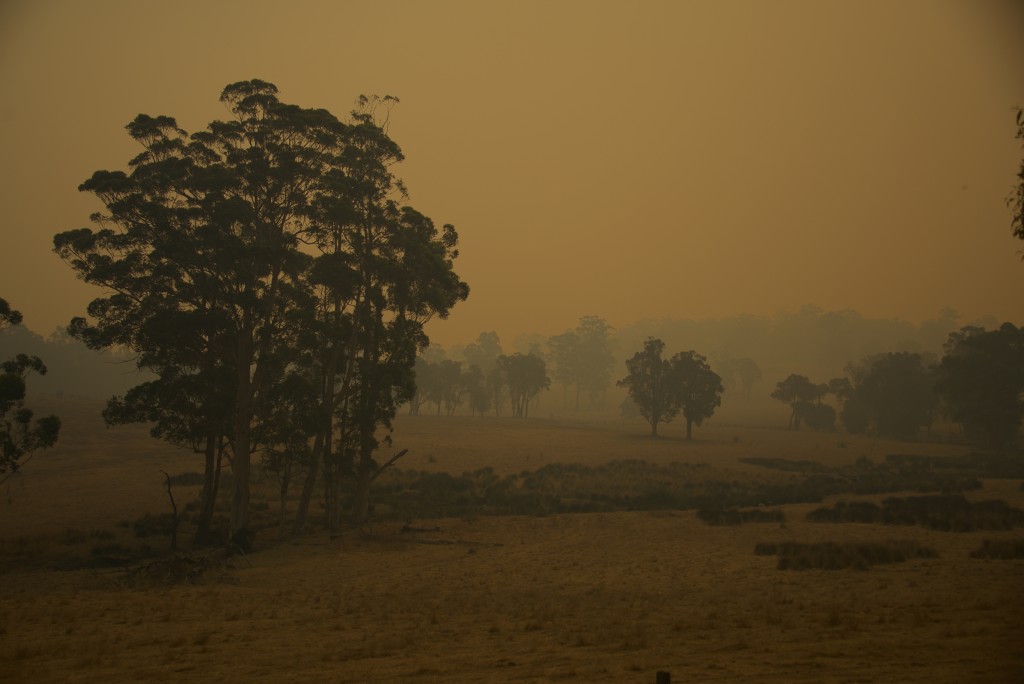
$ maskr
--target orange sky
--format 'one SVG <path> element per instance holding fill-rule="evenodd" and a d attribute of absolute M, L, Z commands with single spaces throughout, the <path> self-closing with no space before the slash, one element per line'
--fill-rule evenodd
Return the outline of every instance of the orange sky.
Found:
<path fill-rule="evenodd" d="M 744 313 L 768 315 L 809 304 L 919 322 L 952 305 L 967 320 L 988 314 L 1024 324 L 1024 268 L 1006 204 L 1022 153 L 1011 108 L 1024 105 L 1024 3 L 998 0 L 702 2 L 192 2 L 10 0 L 0 3 L 0 200 L 3 209 L 0 294 L 23 312 L 28 326 L 44 334 L 81 312 L 97 291 L 82 285 L 50 251 L 53 233 L 84 225 L 99 205 L 76 186 L 99 168 L 122 168 L 137 151 L 122 127 L 138 113 L 173 115 L 190 132 L 227 113 L 216 99 L 229 82 L 258 77 L 278 84 L 283 100 L 345 114 L 360 93 L 399 96 L 390 131 L 408 158 L 398 171 L 411 189 L 410 203 L 440 223 L 454 222 L 463 240 L 457 270 L 472 288 L 470 299 L 430 332 L 442 344 L 465 342 L 492 328 L 508 343 L 520 332 L 560 333 L 584 314 L 599 314 L 620 328 L 644 317 L 714 318 Z"/>

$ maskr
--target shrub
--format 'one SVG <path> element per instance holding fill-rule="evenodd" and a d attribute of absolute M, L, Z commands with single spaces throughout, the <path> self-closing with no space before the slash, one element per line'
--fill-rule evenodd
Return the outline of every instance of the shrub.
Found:
<path fill-rule="evenodd" d="M 68 545 L 73 545 L 81 543 L 88 539 L 87 533 L 81 530 L 69 528 L 61 532 L 58 539 L 61 544 Z"/>
<path fill-rule="evenodd" d="M 702 508 L 697 511 L 697 517 L 710 525 L 738 525 L 751 522 L 758 523 L 770 522 L 781 523 L 785 521 L 785 513 L 780 509 L 762 509 L 758 508 L 741 510 L 734 508 L 727 509 L 709 508 Z"/>
<path fill-rule="evenodd" d="M 814 522 L 843 522 L 876 523 L 895 525 L 916 525 L 936 530 L 962 532 L 977 530 L 1005 530 L 1024 525 L 1024 511 L 1011 507 L 1003 501 L 990 500 L 972 503 L 960 495 L 931 495 L 927 496 L 900 498 L 887 498 L 880 507 L 870 502 L 838 502 L 831 508 L 820 508 L 808 513 L 807 520 Z"/>
<path fill-rule="evenodd" d="M 805 460 L 793 460 L 778 458 L 756 457 L 739 458 L 740 462 L 747 463 L 752 465 L 789 472 L 813 473 L 818 472 L 827 472 L 829 469 L 817 462 Z"/>
<path fill-rule="evenodd" d="M 1015 559 L 1024 559 L 1024 539 L 1010 540 L 1001 540 L 995 541 L 987 539 L 983 541 L 982 546 L 970 553 L 970 558 L 978 558 L 1008 560 Z"/>
<path fill-rule="evenodd" d="M 915 524 L 932 529 L 947 531 L 962 532 L 977 530 L 1007 530 L 1024 524 L 1024 511 L 1009 506 L 1006 502 L 998 500 L 971 502 L 959 495 L 936 495 L 934 496 L 910 497 L 904 499 L 887 499 L 884 503 L 887 524 Z"/>
<path fill-rule="evenodd" d="M 783 570 L 823 569 L 828 570 L 851 569 L 865 570 L 873 565 L 897 563 L 914 558 L 937 558 L 938 554 L 932 549 L 924 547 L 912 541 L 891 541 L 884 543 L 846 543 L 842 544 L 831 542 L 808 544 L 789 542 L 778 544 L 759 544 L 755 546 L 755 555 L 779 555 L 777 568 Z"/>
<path fill-rule="evenodd" d="M 170 513 L 157 515 L 147 514 L 136 520 L 131 524 L 136 537 L 143 538 L 151 536 L 170 536 L 174 525 L 174 517 Z"/>
<path fill-rule="evenodd" d="M 807 520 L 814 522 L 828 522 L 837 523 L 841 522 L 872 523 L 879 523 L 882 519 L 882 509 L 876 504 L 869 502 L 853 502 L 839 501 L 831 508 L 819 508 L 807 514 Z"/>
<path fill-rule="evenodd" d="M 201 486 L 205 483 L 205 478 L 203 473 L 192 471 L 169 476 L 171 486 Z"/>

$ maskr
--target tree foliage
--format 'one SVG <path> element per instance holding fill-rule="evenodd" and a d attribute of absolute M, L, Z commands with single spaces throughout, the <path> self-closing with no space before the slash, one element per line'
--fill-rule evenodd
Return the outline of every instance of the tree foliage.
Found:
<path fill-rule="evenodd" d="M 975 327 L 967 327 L 951 335 L 946 346 L 946 352 L 938 369 L 937 389 L 952 419 L 962 423 L 969 436 L 999 447 L 1011 445 L 1019 434 L 1024 411 L 1024 329 L 1005 322 L 999 329 L 990 331 Z"/>
<path fill-rule="evenodd" d="M 544 359 L 532 353 L 524 354 L 518 352 L 511 355 L 503 355 L 498 358 L 498 366 L 501 370 L 507 384 L 513 416 L 524 418 L 529 416 L 529 405 L 532 399 L 541 391 L 550 387 L 550 380 L 548 376 Z"/>
<path fill-rule="evenodd" d="M 844 409 L 844 423 L 851 432 L 862 425 L 879 435 L 905 439 L 916 438 L 921 428 L 929 428 L 932 424 L 937 406 L 934 365 L 925 355 L 908 352 L 892 352 L 870 356 L 848 367 L 851 384 L 850 394 Z M 847 413 L 851 414 L 852 420 L 847 421 Z"/>
<path fill-rule="evenodd" d="M 678 353 L 669 359 L 662 358 L 665 344 L 660 339 L 648 338 L 643 348 L 626 361 L 627 376 L 619 381 L 618 385 L 626 388 L 629 395 L 651 427 L 651 435 L 656 437 L 659 424 L 669 422 L 682 411 L 687 421 L 687 439 L 692 438 L 692 424 L 698 425 L 711 416 L 720 404 L 720 396 L 723 391 L 721 379 L 707 364 L 706 358 L 692 351 Z"/>
<path fill-rule="evenodd" d="M 793 374 L 778 383 L 770 396 L 789 405 L 791 409 L 789 428 L 797 431 L 804 423 L 814 431 L 834 430 L 837 413 L 836 408 L 823 402 L 828 395 L 833 395 L 841 408 L 849 393 L 849 381 L 845 378 L 834 378 L 827 383 L 819 384 L 813 382 L 803 375 Z"/>
<path fill-rule="evenodd" d="M 581 393 L 585 393 L 591 405 L 599 404 L 611 382 L 611 375 L 615 362 L 611 337 L 612 329 L 603 318 L 595 316 L 585 316 L 580 319 L 576 328 L 549 338 L 547 344 L 554 365 L 553 378 L 567 389 L 571 385 L 575 385 L 575 409 L 579 410 Z"/>
<path fill-rule="evenodd" d="M 0 483 L 4 482 L 16 473 L 38 450 L 48 448 L 57 442 L 61 425 L 58 417 L 51 415 L 33 420 L 34 412 L 25 406 L 27 387 L 26 378 L 31 373 L 45 375 L 47 369 L 39 357 L 18 353 L 15 357 L 0 364 Z M 19 324 L 23 318 L 19 311 L 12 309 L 6 300 L 0 298 L 0 329 Z"/>
<path fill-rule="evenodd" d="M 721 402 L 721 395 L 724 390 L 720 377 L 710 368 L 705 357 L 692 350 L 675 355 L 671 361 L 673 374 L 681 399 L 681 409 L 687 424 L 687 440 L 692 439 L 692 425 L 700 426 L 704 420 L 711 417 Z"/>
<path fill-rule="evenodd" d="M 819 402 L 827 390 L 825 386 L 813 382 L 805 376 L 797 374 L 790 374 L 787 378 L 777 383 L 776 388 L 770 393 L 772 398 L 787 404 L 792 408 L 789 420 L 789 428 L 793 430 L 799 430 L 809 407 Z"/>
<path fill-rule="evenodd" d="M 200 420 L 204 442 L 227 443 L 234 477 L 231 533 L 240 543 L 249 536 L 250 454 L 285 437 L 278 430 L 261 428 L 260 419 L 276 415 L 277 386 L 298 370 L 316 390 L 317 433 L 309 473 L 323 472 L 330 521 L 337 524 L 340 480 L 353 476 L 362 496 L 376 466 L 371 455 L 378 446 L 377 427 L 388 428 L 396 406 L 412 395 L 415 352 L 427 343 L 422 324 L 466 297 L 469 290 L 453 271 L 458 236 L 450 225 L 438 231 L 430 219 L 402 203 L 406 191 L 390 168 L 402 159 L 401 151 L 374 119 L 376 109 L 393 105 L 394 98 L 363 98 L 345 123 L 325 110 L 303 108 L 279 101 L 275 85 L 256 80 L 227 85 L 220 97 L 234 118 L 210 123 L 205 130 L 189 135 L 170 117 L 139 115 L 126 129 L 144 150 L 129 163 L 130 172 L 98 171 L 79 188 L 100 198 L 107 212 L 93 216 L 100 228 L 68 231 L 54 237 L 55 251 L 86 281 L 110 293 L 90 303 L 87 318 L 76 319 L 68 330 L 94 348 L 126 347 L 138 353 L 138 364 L 160 378 L 147 392 L 169 398 L 156 404 L 161 410 L 219 416 L 217 420 Z M 121 420 L 152 420 L 154 413 L 128 411 L 137 403 L 124 402 L 109 413 Z M 179 387 L 207 388 L 191 394 L 190 407 L 170 398 Z M 313 486 L 307 477 L 299 516 L 302 520 Z"/>

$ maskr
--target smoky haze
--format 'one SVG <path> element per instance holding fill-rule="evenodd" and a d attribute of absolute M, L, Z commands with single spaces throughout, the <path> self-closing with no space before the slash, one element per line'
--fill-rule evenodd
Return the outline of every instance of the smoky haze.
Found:
<path fill-rule="evenodd" d="M 796 315 L 804 305 L 921 325 L 951 306 L 964 320 L 1020 320 L 1024 273 L 1006 205 L 1020 157 L 1011 108 L 1024 104 L 1024 49 L 1013 33 L 1024 21 L 1019 4 L 1006 2 L 727 2 L 557 3 L 395 2 L 391 3 L 265 2 L 177 3 L 172 16 L 150 5 L 124 2 L 14 2 L 0 7 L 0 154 L 3 160 L 0 199 L 5 209 L 0 293 L 25 314 L 25 324 L 44 336 L 82 311 L 98 292 L 80 283 L 51 251 L 54 233 L 84 225 L 99 205 L 75 189 L 97 169 L 122 169 L 138 151 L 122 127 L 138 113 L 172 115 L 190 132 L 228 114 L 216 98 L 225 84 L 250 77 L 274 82 L 285 100 L 345 114 L 360 93 L 398 96 L 388 129 L 408 158 L 398 169 L 416 206 L 439 223 L 455 223 L 461 238 L 457 272 L 472 288 L 470 299 L 427 330 L 441 345 L 463 344 L 492 329 L 507 345 L 521 333 L 557 334 L 586 314 L 600 315 L 619 330 L 646 319 L 714 320 L 742 316 Z"/>

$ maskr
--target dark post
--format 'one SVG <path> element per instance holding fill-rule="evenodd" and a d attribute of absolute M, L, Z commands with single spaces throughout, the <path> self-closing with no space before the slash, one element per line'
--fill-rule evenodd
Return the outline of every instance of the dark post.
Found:
<path fill-rule="evenodd" d="M 658 671 L 656 674 L 656 684 L 671 684 L 671 676 L 670 672 L 664 671 Z"/>

